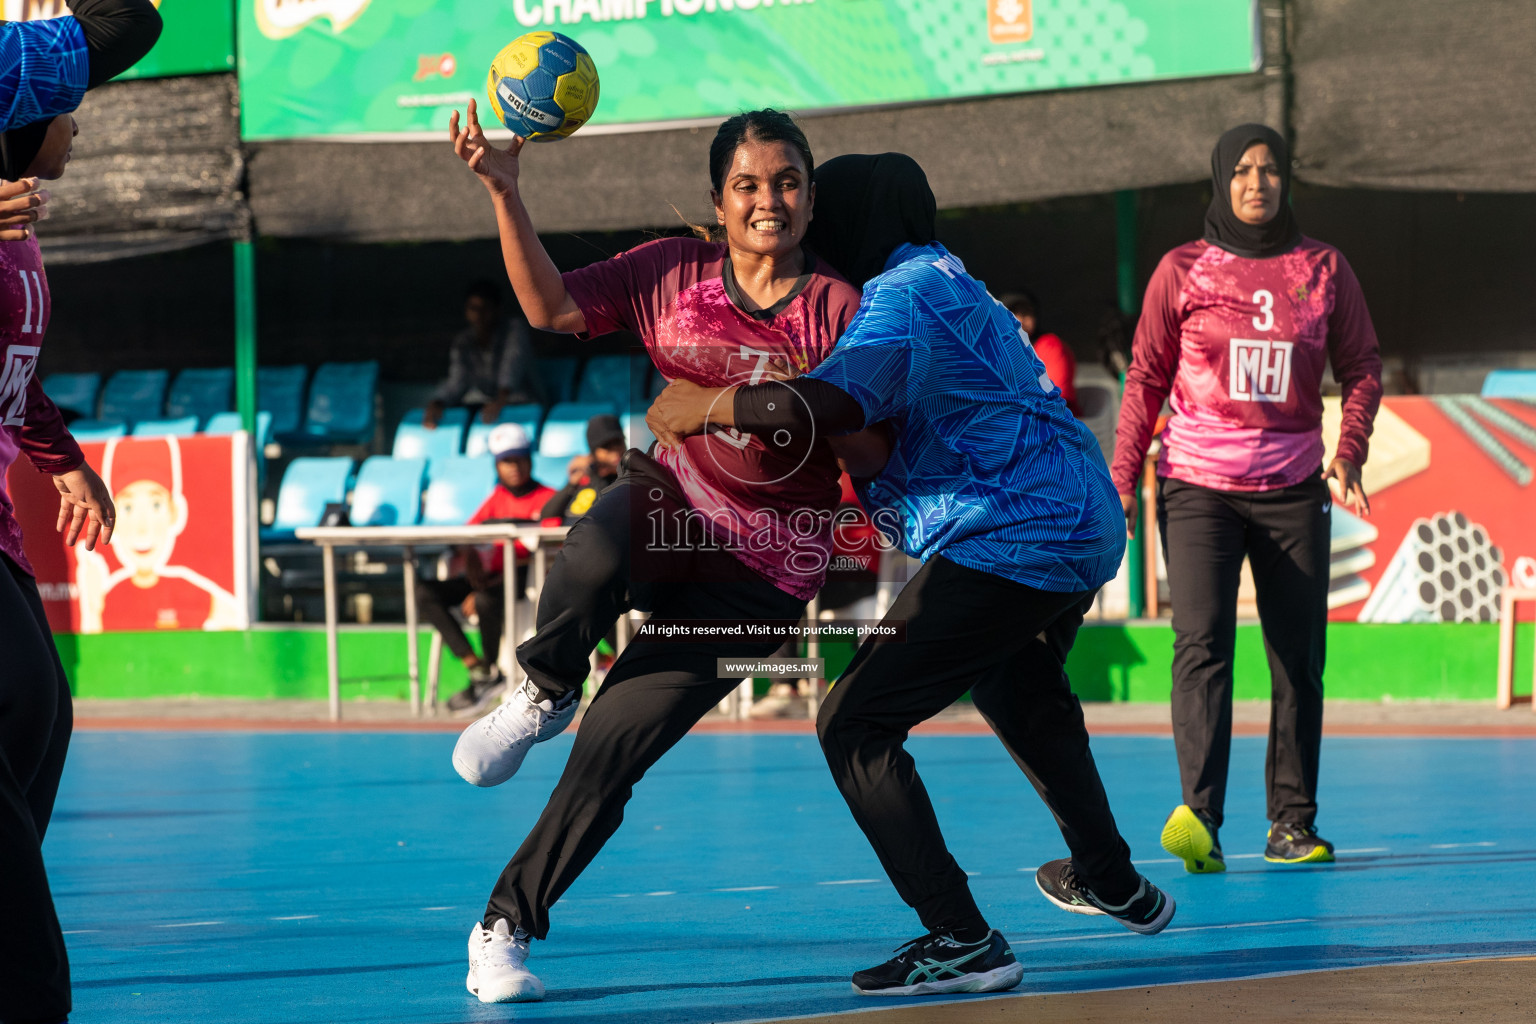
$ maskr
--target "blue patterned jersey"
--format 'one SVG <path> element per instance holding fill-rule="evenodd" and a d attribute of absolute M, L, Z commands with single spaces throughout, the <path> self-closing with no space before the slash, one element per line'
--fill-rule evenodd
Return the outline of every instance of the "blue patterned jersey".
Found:
<path fill-rule="evenodd" d="M 884 272 L 865 285 L 860 308 L 830 357 L 808 374 L 845 390 L 863 407 L 867 423 L 896 420 L 899 432 L 890 462 L 860 495 L 878 523 L 895 515 L 904 551 L 925 561 L 935 555 L 1045 591 L 1072 592 L 1096 588 L 1114 577 L 1125 550 L 1126 526 L 1121 506 L 1095 437 L 1071 413 L 1012 314 L 966 273 L 961 261 L 937 244 L 898 247 Z"/>
<path fill-rule="evenodd" d="M 37 21 L 0 23 L 0 132 L 73 111 L 79 104 L 85 92 L 89 76 L 89 57 L 83 32 L 74 17 L 63 17 Z"/>

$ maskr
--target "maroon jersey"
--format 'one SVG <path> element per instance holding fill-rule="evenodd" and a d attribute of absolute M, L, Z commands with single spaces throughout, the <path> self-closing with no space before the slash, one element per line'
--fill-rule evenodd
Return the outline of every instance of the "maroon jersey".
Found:
<path fill-rule="evenodd" d="M 708 388 L 757 383 L 775 359 L 799 375 L 817 366 L 829 353 L 859 307 L 859 292 L 833 270 L 807 254 L 807 269 L 788 296 L 770 309 L 749 313 L 737 303 L 726 245 L 686 238 L 668 238 L 650 242 L 610 259 L 564 275 L 565 286 L 584 314 L 590 335 L 628 329 L 642 338 L 655 365 L 668 380 L 683 378 Z M 820 589 L 832 548 L 831 521 L 840 497 L 839 469 L 827 443 L 817 443 L 803 465 L 774 452 L 758 438 L 732 429 L 689 437 L 680 449 L 658 448 L 654 458 L 673 472 L 691 505 L 706 514 L 724 543 L 739 559 L 789 594 L 808 600 Z"/>
<path fill-rule="evenodd" d="M 35 234 L 25 241 L 0 242 L 0 550 L 28 572 L 33 572 L 22 549 L 22 532 L 6 487 L 7 474 L 18 453 L 24 453 L 38 470 L 52 474 L 66 473 L 84 463 L 83 455 L 66 428 L 56 406 L 45 396 L 35 370 L 51 310 L 51 299 Z"/>
<path fill-rule="evenodd" d="M 1261 491 L 1291 486 L 1320 472 L 1323 458 L 1321 382 L 1329 360 L 1343 389 L 1343 424 L 1336 455 L 1362 466 L 1382 390 L 1378 343 L 1360 286 L 1344 256 L 1331 246 L 1305 237 L 1295 249 L 1267 259 L 1240 257 L 1201 240 L 1179 247 L 1164 255 L 1148 285 L 1121 408 L 1112 474 L 1118 492 L 1133 493 L 1163 401 L 1171 396 L 1171 410 L 1157 474 L 1218 490 Z"/>

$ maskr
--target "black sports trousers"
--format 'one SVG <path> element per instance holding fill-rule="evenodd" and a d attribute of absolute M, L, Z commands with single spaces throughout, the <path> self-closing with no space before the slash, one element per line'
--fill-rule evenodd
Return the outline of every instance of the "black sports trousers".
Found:
<path fill-rule="evenodd" d="M 866 639 L 820 709 L 817 732 L 835 781 L 902 899 L 914 909 L 930 933 L 976 924 L 981 918 L 963 872 L 945 845 L 929 796 L 904 745 L 910 728 L 943 710 L 969 690 L 975 705 L 1053 813 L 1071 853 L 1076 872 L 1097 893 L 1114 901 L 1133 893 L 1140 882 L 1127 845 L 1118 832 L 1091 750 L 1079 701 L 1070 688 L 1063 664 L 1096 591 L 1052 594 L 935 556 L 928 561 L 901 592 L 884 621 L 905 624 L 905 640 Z"/>
<path fill-rule="evenodd" d="M 476 655 L 458 620 L 452 614 L 451 609 L 458 606 L 470 595 L 474 594 L 483 654 L 478 657 L 486 664 L 495 664 L 499 654 L 504 620 L 504 590 L 502 573 L 495 572 L 490 586 L 477 590 L 464 575 L 444 580 L 424 579 L 417 582 L 416 596 L 420 618 L 438 630 L 452 654 L 462 660 Z M 515 569 L 515 593 L 520 593 L 525 585 L 526 566 Z"/>
<path fill-rule="evenodd" d="M 0 650 L 4 650 L 5 666 L 0 672 L 0 1021 L 61 1020 L 72 1008 L 66 951 L 47 880 L 41 846 L 52 813 L 72 729 L 72 703 L 68 683 L 53 642 L 35 581 L 8 557 L 0 553 Z"/>
<path fill-rule="evenodd" d="M 624 807 L 645 772 L 742 681 L 719 677 L 717 658 L 767 658 L 781 645 L 778 639 L 683 642 L 636 638 L 623 649 L 585 713 L 562 775 L 541 816 L 501 874 L 488 901 L 483 920 L 487 928 L 501 918 L 543 940 L 548 933 L 550 909 L 587 866 L 622 822 Z M 629 451 L 619 477 L 572 528 L 553 563 L 539 602 L 536 635 L 518 647 L 519 662 L 545 696 L 557 697 L 580 687 L 589 672 L 588 656 L 623 611 L 633 608 L 652 612 L 652 620 L 799 620 L 806 603 L 778 589 L 718 546 L 652 543 L 650 526 L 659 516 L 685 515 L 687 507 L 669 472 L 636 450 Z"/>
<path fill-rule="evenodd" d="M 1249 557 L 1272 684 L 1271 717 L 1266 765 L 1267 811 L 1269 820 L 1309 825 L 1315 820 L 1323 714 L 1323 681 L 1330 552 L 1331 493 L 1320 475 L 1291 487 L 1262 492 L 1224 492 L 1168 478 L 1159 478 L 1157 515 L 1167 569 L 1175 635 L 1172 700 L 1173 729 L 1185 804 L 1222 824 L 1230 757 L 1237 594 L 1243 557 Z"/>

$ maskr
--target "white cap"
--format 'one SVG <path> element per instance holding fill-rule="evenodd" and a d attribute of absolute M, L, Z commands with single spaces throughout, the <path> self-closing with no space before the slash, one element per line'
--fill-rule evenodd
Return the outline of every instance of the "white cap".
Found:
<path fill-rule="evenodd" d="M 519 424 L 510 422 L 497 424 L 490 432 L 487 438 L 487 450 L 498 460 L 503 459 L 529 456 L 531 452 L 531 441 L 525 429 Z"/>

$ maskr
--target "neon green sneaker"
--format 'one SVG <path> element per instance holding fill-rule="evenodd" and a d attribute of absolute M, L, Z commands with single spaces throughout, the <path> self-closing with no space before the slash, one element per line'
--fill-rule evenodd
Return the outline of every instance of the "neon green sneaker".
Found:
<path fill-rule="evenodd" d="M 1161 845 L 1169 853 L 1183 860 L 1186 871 L 1190 873 L 1225 873 L 1226 866 L 1215 826 L 1207 816 L 1181 804 L 1168 816 L 1161 835 Z"/>
<path fill-rule="evenodd" d="M 1275 822 L 1269 829 L 1264 859 L 1270 863 L 1291 864 L 1314 863 L 1331 863 L 1335 861 L 1333 844 L 1321 838 L 1313 826 Z"/>

